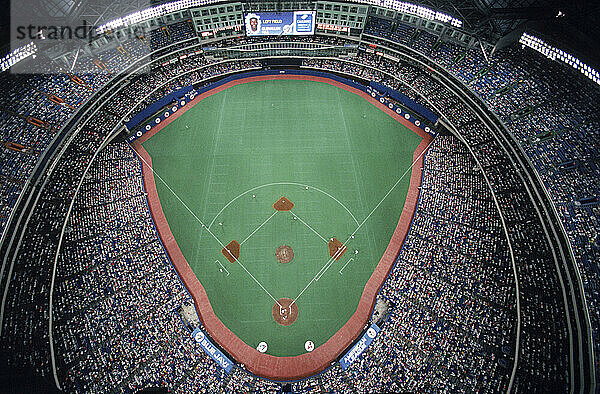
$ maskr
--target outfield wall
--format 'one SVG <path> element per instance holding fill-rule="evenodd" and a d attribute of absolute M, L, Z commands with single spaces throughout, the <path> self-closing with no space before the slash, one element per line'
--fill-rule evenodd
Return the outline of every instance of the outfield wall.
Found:
<path fill-rule="evenodd" d="M 392 109 L 367 91 L 341 82 L 339 77 L 333 78 L 304 74 L 274 73 L 233 78 L 231 80 L 213 85 L 198 95 L 190 96 L 182 106 L 140 136 L 132 145 L 142 160 L 143 178 L 147 193 L 151 214 L 168 255 L 180 277 L 192 296 L 201 321 L 206 331 L 213 340 L 239 363 L 244 364 L 247 370 L 256 375 L 273 380 L 280 381 L 298 380 L 318 373 L 324 370 L 345 351 L 362 333 L 369 320 L 378 293 L 394 265 L 402 245 L 409 231 L 418 201 L 424 154 L 432 138 L 431 136 Z M 359 95 L 398 121 L 423 138 L 413 155 L 414 166 L 412 167 L 410 184 L 398 224 L 384 253 L 365 286 L 356 310 L 349 320 L 328 341 L 311 352 L 292 357 L 277 357 L 261 353 L 241 340 L 219 320 L 213 310 L 205 290 L 184 257 L 170 229 L 159 201 L 150 157 L 141 144 L 165 127 L 191 107 L 205 98 L 235 85 L 248 82 L 289 79 L 324 82 Z"/>
<path fill-rule="evenodd" d="M 134 115 L 129 121 L 125 123 L 128 129 L 130 130 L 138 125 L 158 111 L 162 108 L 172 103 L 176 105 L 179 100 L 189 95 L 193 90 L 193 86 L 187 86 L 183 88 L 168 94 L 160 99 L 156 101 L 143 110 Z"/>
<path fill-rule="evenodd" d="M 398 92 L 386 87 L 383 96 L 377 88 L 384 85 L 371 83 L 375 88 L 363 85 L 352 80 L 336 75 L 320 71 L 304 70 L 262 70 L 252 71 L 231 75 L 201 88 L 196 88 L 189 86 L 183 88 L 158 100 L 143 110 L 134 115 L 126 124 L 130 131 L 142 123 L 139 131 L 129 137 L 130 143 L 159 125 L 198 96 L 232 82 L 252 77 L 273 76 L 285 75 L 323 78 L 343 84 L 366 93 L 415 126 L 435 137 L 436 132 L 400 107 L 387 100 L 386 95 L 400 101 L 409 108 L 429 120 L 433 119 L 432 124 L 437 120 L 438 116 L 414 101 Z M 171 103 L 173 104 L 160 114 L 153 116 L 156 112 Z"/>
<path fill-rule="evenodd" d="M 389 96 L 393 99 L 398 101 L 408 108 L 419 114 L 429 121 L 434 124 L 438 121 L 439 116 L 434 113 L 420 104 L 415 102 L 407 96 L 378 82 L 372 81 L 370 83 L 370 87 Z"/>

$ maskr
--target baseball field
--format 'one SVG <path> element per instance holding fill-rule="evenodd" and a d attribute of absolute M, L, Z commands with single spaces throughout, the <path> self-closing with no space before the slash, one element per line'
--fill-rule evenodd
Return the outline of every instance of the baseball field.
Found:
<path fill-rule="evenodd" d="M 323 344 L 346 323 L 356 310 L 364 287 L 385 250 L 397 225 L 409 186 L 413 153 L 423 139 L 361 96 L 323 82 L 292 80 L 269 80 L 239 84 L 206 97 L 142 144 L 151 158 L 160 204 L 172 233 L 185 259 L 204 288 L 216 316 L 247 345 L 256 348 L 262 341 L 267 344 L 266 354 L 277 356 L 296 356 L 306 353 L 305 343 L 310 340 L 317 347 Z"/>

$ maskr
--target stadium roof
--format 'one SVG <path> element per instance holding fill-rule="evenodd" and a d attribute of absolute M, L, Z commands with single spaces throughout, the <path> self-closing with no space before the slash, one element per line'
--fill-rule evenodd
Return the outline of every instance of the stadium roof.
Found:
<path fill-rule="evenodd" d="M 600 47 L 600 42 L 597 38 L 600 34 L 600 2 L 592 0 L 441 0 L 426 0 L 423 4 L 453 13 L 464 21 L 464 28 L 471 31 L 493 43 L 496 40 L 516 30 L 536 31 L 563 49 L 573 51 L 581 57 L 598 64 L 598 54 Z"/>
<path fill-rule="evenodd" d="M 600 1 L 590 0 L 415 0 L 411 2 L 444 12 L 462 20 L 464 28 L 491 43 L 495 43 L 498 39 L 516 30 L 521 33 L 526 29 L 530 32 L 536 32 L 562 49 L 569 50 L 575 55 L 597 66 L 600 66 L 600 41 L 596 38 L 600 36 Z M 94 25 L 98 25 L 134 12 L 171 1 L 171 0 L 12 0 L 11 7 L 22 7 L 22 11 L 42 15 L 47 15 L 56 20 L 63 20 L 67 23 L 72 22 L 79 22 L 84 19 Z M 311 0 L 267 0 L 271 2 L 288 2 L 302 4 L 311 3 Z"/>

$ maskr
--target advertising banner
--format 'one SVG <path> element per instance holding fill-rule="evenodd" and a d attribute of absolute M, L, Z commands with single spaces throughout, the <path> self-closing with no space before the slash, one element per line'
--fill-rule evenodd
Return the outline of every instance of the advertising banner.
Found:
<path fill-rule="evenodd" d="M 246 36 L 252 36 L 277 35 L 309 35 L 314 34 L 315 26 L 315 11 L 295 11 L 293 12 L 265 13 L 258 12 L 246 14 L 245 18 Z"/>
<path fill-rule="evenodd" d="M 192 332 L 192 336 L 194 339 L 200 346 L 216 363 L 228 373 L 230 373 L 233 367 L 233 362 L 214 346 L 210 340 L 206 336 L 203 331 L 197 328 Z"/>
<path fill-rule="evenodd" d="M 381 329 L 376 324 L 372 324 L 367 330 L 366 332 L 354 346 L 344 355 L 340 361 L 340 365 L 344 370 L 348 368 L 352 363 L 358 359 L 360 355 L 364 352 L 373 341 Z"/>

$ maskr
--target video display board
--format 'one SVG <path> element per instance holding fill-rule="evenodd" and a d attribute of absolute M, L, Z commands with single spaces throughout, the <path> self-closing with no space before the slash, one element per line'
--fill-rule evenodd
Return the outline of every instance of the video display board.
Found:
<path fill-rule="evenodd" d="M 315 28 L 315 11 L 295 11 L 291 12 L 265 13 L 260 12 L 254 13 L 249 13 L 245 15 L 246 36 L 275 35 L 309 35 L 314 34 Z"/>

